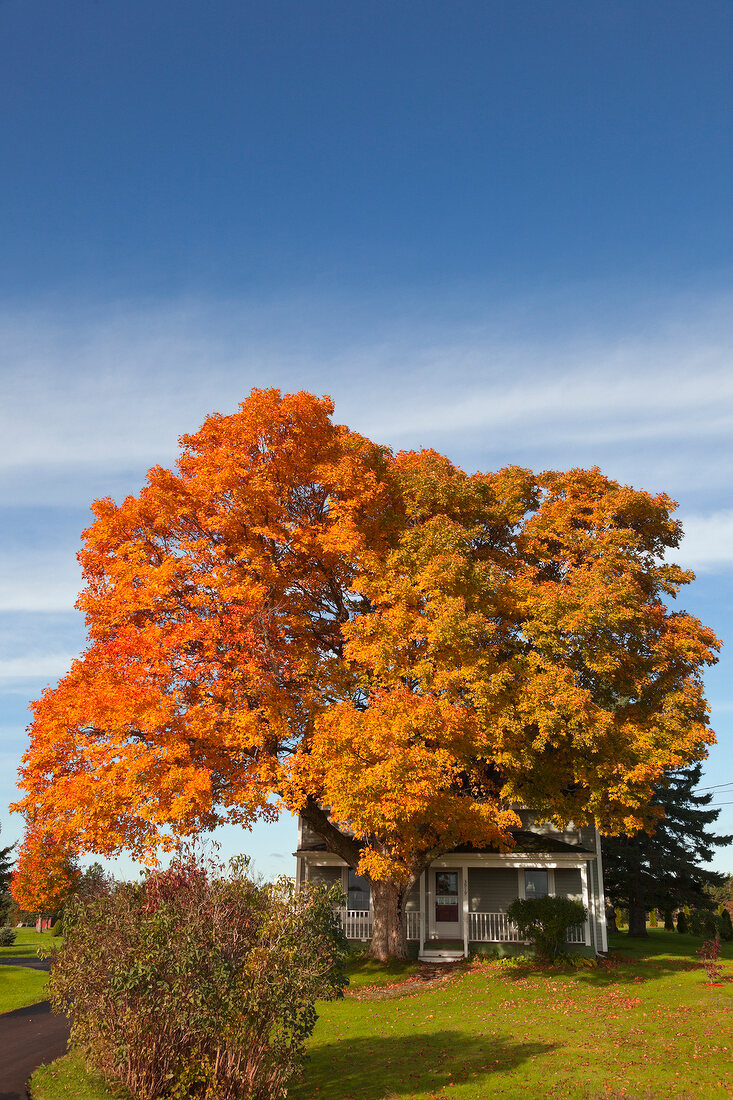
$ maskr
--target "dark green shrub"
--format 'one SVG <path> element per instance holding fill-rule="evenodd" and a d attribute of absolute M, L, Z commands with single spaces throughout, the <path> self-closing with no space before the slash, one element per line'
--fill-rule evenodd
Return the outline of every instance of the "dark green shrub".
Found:
<path fill-rule="evenodd" d="M 78 896 L 69 902 L 64 919 L 65 940 L 56 955 L 49 987 L 53 1007 L 71 1016 L 73 1040 L 87 1058 L 111 1083 L 124 1085 L 137 1100 L 165 1097 L 177 1100 L 278 1100 L 302 1065 L 305 1042 L 316 1023 L 315 1000 L 338 997 L 347 983 L 342 970 L 347 947 L 333 909 L 335 897 L 319 887 L 297 893 L 287 878 L 266 886 L 251 881 L 242 862 L 225 875 L 221 868 L 189 858 L 139 884 L 117 884 L 107 895 Z"/>
<path fill-rule="evenodd" d="M 677 916 L 677 932 L 683 934 L 687 933 L 689 929 L 687 918 L 683 909 L 680 909 Z"/>
<path fill-rule="evenodd" d="M 672 910 L 666 909 L 664 912 L 664 929 L 667 931 L 674 931 L 675 927 Z"/>
<path fill-rule="evenodd" d="M 703 936 L 707 938 L 712 938 L 719 934 L 719 920 L 716 914 L 710 910 L 695 908 L 690 911 L 689 924 L 689 929 L 692 934 L 696 936 Z"/>
<path fill-rule="evenodd" d="M 712 939 L 719 936 L 720 930 L 720 920 L 716 912 L 708 910 L 702 910 L 701 915 L 702 935 L 708 939 Z"/>
<path fill-rule="evenodd" d="M 63 925 L 61 919 L 57 919 L 51 927 L 50 932 L 52 937 L 60 937 L 63 933 Z"/>
<path fill-rule="evenodd" d="M 730 913 L 726 908 L 722 908 L 720 915 L 720 936 L 723 941 L 730 942 L 733 938 L 733 924 Z"/>
<path fill-rule="evenodd" d="M 544 961 L 553 962 L 565 951 L 568 930 L 573 926 L 583 924 L 587 918 L 587 911 L 581 903 L 565 897 L 546 897 L 529 899 L 517 899 L 508 907 L 507 916 L 517 925 L 520 935 L 534 944 L 536 956 Z"/>
<path fill-rule="evenodd" d="M 14 945 L 17 935 L 17 933 L 15 929 L 9 926 L 0 927 L 0 947 L 8 947 Z"/>

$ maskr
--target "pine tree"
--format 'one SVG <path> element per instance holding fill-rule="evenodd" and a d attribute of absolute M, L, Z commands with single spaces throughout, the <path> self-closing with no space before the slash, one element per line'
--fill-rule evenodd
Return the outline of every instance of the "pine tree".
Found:
<path fill-rule="evenodd" d="M 10 883 L 12 875 L 13 863 L 10 857 L 15 845 L 11 845 L 6 847 L 0 848 L 0 925 L 5 924 L 12 901 L 10 893 Z"/>
<path fill-rule="evenodd" d="M 658 786 L 652 803 L 665 813 L 652 835 L 642 830 L 631 835 L 608 836 L 603 839 L 604 878 L 607 893 L 614 905 L 629 907 L 629 936 L 646 937 L 646 914 L 651 907 L 669 911 L 686 903 L 699 908 L 710 908 L 710 898 L 705 888 L 720 885 L 724 876 L 703 867 L 712 857 L 714 848 L 731 844 L 733 836 L 716 836 L 708 827 L 718 819 L 720 810 L 708 809 L 713 794 L 696 794 L 695 789 L 700 781 L 702 764 L 668 772 L 663 783 Z"/>

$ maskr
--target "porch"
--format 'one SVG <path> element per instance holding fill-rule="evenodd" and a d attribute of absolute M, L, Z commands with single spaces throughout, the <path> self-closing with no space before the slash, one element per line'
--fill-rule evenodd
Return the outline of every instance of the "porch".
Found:
<path fill-rule="evenodd" d="M 450 945 L 436 937 L 429 939 L 424 936 L 422 914 L 418 911 L 407 911 L 405 915 L 406 938 L 409 943 L 419 943 L 419 958 L 433 958 L 437 955 L 456 957 L 466 957 L 472 945 L 489 943 L 504 944 L 520 944 L 524 943 L 515 924 L 508 919 L 506 912 L 469 912 L 462 947 L 458 948 L 460 940 L 448 941 Z M 347 940 L 364 942 L 372 939 L 373 927 L 373 913 L 371 909 L 361 910 L 351 910 L 344 907 L 337 911 Z M 570 945 L 586 945 L 586 926 L 579 925 L 569 928 L 566 942 Z"/>
<path fill-rule="evenodd" d="M 457 851 L 435 861 L 421 876 L 405 899 L 403 916 L 407 941 L 421 958 L 444 956 L 447 949 L 451 958 L 467 956 L 470 950 L 481 950 L 492 944 L 509 953 L 520 951 L 524 942 L 506 913 L 515 898 L 562 896 L 583 902 L 589 915 L 584 925 L 570 929 L 566 942 L 574 949 L 593 953 L 605 949 L 605 941 L 598 931 L 600 910 L 593 884 L 593 853 L 576 846 L 556 844 L 558 851 L 513 852 L 504 854 Z M 331 887 L 339 884 L 344 898 L 338 914 L 348 940 L 364 943 L 373 937 L 373 916 L 369 884 L 337 857 L 323 850 L 300 852 L 299 881 L 317 881 Z M 550 847 L 547 838 L 536 838 Z"/>

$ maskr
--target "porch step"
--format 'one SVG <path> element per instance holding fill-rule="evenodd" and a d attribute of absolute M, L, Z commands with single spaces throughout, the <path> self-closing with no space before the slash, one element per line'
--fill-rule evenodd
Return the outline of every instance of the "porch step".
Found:
<path fill-rule="evenodd" d="M 418 961 L 435 964 L 436 963 L 453 963 L 464 959 L 464 953 L 462 949 L 425 949 L 418 955 Z"/>

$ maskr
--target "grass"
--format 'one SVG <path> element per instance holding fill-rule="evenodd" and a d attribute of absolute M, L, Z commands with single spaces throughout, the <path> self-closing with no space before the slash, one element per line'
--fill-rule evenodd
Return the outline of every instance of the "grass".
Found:
<path fill-rule="evenodd" d="M 38 933 L 33 928 L 18 928 L 15 944 L 8 947 L 0 947 L 0 957 L 10 957 L 14 958 L 25 957 L 36 957 L 39 947 L 45 950 L 49 949 L 55 942 L 56 946 L 61 942 L 59 938 L 55 939 L 48 932 Z"/>
<path fill-rule="evenodd" d="M 18 967 L 3 965 L 0 968 L 0 1013 L 11 1011 L 15 1009 L 29 1006 L 45 999 L 45 989 L 48 979 L 48 973 L 24 967 Z"/>
<path fill-rule="evenodd" d="M 32 1080 L 32 1100 L 42 1097 L 53 1097 L 53 1100 L 116 1100 L 123 1098 L 124 1094 L 110 1092 L 101 1077 L 87 1070 L 81 1058 L 74 1052 L 55 1062 L 41 1067 L 34 1074 Z"/>
<path fill-rule="evenodd" d="M 490 961 L 463 968 L 438 984 L 419 982 L 414 963 L 383 969 L 370 962 L 353 963 L 351 987 L 346 999 L 320 1006 L 320 1018 L 309 1046 L 310 1058 L 302 1082 L 289 1091 L 289 1100 L 424 1100 L 435 1097 L 480 1100 L 486 1096 L 598 1098 L 729 1098 L 733 1093 L 733 944 L 723 945 L 728 981 L 720 988 L 709 987 L 694 958 L 701 939 L 651 929 L 649 941 L 633 941 L 624 935 L 613 938 L 613 961 L 597 968 L 540 970 L 524 964 Z M 110 1095 L 79 1079 L 79 1064 L 73 1056 L 54 1064 L 55 1078 L 33 1079 L 35 1100 L 109 1100 Z M 74 1088 L 64 1086 L 65 1069 L 77 1074 Z"/>

